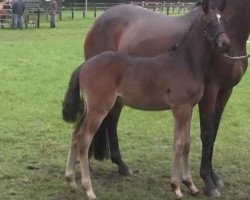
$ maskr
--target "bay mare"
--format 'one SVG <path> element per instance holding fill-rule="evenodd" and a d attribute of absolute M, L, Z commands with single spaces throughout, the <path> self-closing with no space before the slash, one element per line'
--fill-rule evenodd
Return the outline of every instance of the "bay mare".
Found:
<path fill-rule="evenodd" d="M 84 51 L 86 60 L 104 51 L 112 50 L 113 51 L 125 52 L 137 56 L 153 56 L 166 51 L 178 42 L 189 26 L 202 12 L 200 5 L 183 16 L 175 17 L 167 16 L 152 12 L 137 6 L 129 5 L 120 5 L 110 9 L 97 19 L 88 33 L 84 45 Z M 218 189 L 224 185 L 223 180 L 214 171 L 212 161 L 214 145 L 223 111 L 231 95 L 233 88 L 240 81 L 246 70 L 248 64 L 247 60 L 242 60 L 234 61 L 226 58 L 214 51 L 210 68 L 210 74 L 206 74 L 205 91 L 199 105 L 202 148 L 202 157 L 201 161 L 200 174 L 205 183 L 204 191 L 206 195 L 216 197 L 220 196 Z M 250 30 L 250 14 L 249 10 L 250 4 L 250 0 L 228 0 L 226 8 L 222 14 L 222 18 L 226 23 L 225 27 L 232 44 L 230 56 L 240 56 L 246 54 L 246 43 Z M 120 174 L 124 175 L 128 175 L 132 173 L 130 169 L 122 159 L 118 145 L 117 126 L 121 110 L 120 105 L 115 105 L 116 111 L 108 114 L 105 118 L 98 131 L 93 143 L 96 158 L 103 159 L 108 151 L 108 146 L 110 146 L 111 160 L 118 165 Z M 219 4 L 221 0 L 215 0 Z"/>
<path fill-rule="evenodd" d="M 88 154 L 89 147 L 95 134 L 104 118 L 109 113 L 116 112 L 113 108 L 114 104 L 125 105 L 138 109 L 147 110 L 167 110 L 171 109 L 174 119 L 174 158 L 171 176 L 171 186 L 177 198 L 183 197 L 180 188 L 180 176 L 182 176 L 182 181 L 189 189 L 193 195 L 197 194 L 199 191 L 193 183 L 190 172 L 189 162 L 190 140 L 190 126 L 193 107 L 199 102 L 203 95 L 205 79 L 206 75 L 209 71 L 208 65 L 213 51 L 217 50 L 224 51 L 228 49 L 230 45 L 230 41 L 225 31 L 219 10 L 208 0 L 204 0 L 202 6 L 204 13 L 191 26 L 175 52 L 167 52 L 151 58 L 141 57 L 132 57 L 124 53 L 111 51 L 102 53 L 90 59 L 83 65 L 78 68 L 77 73 L 74 72 L 67 92 L 64 101 L 63 116 L 66 121 L 75 121 L 79 110 L 84 113 L 84 117 L 79 121 L 72 135 L 72 140 L 66 172 L 66 177 L 71 186 L 76 186 L 75 179 L 75 161 L 78 151 L 81 164 L 81 185 L 86 192 L 89 199 L 96 199 L 92 186 L 89 169 Z M 79 93 L 79 89 L 84 102 L 83 111 L 80 107 L 81 98 Z"/>

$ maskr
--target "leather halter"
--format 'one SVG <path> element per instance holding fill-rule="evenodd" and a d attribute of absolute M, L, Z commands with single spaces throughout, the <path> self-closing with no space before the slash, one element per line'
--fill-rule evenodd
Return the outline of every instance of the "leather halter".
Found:
<path fill-rule="evenodd" d="M 227 32 L 225 30 L 224 27 L 220 26 L 221 27 L 217 28 L 216 32 L 211 36 L 210 34 L 209 36 L 209 32 L 204 24 L 203 23 L 203 27 L 204 31 L 203 29 L 203 34 L 208 40 L 210 42 L 214 44 L 216 39 L 220 34 L 225 33 Z M 202 17 L 203 21 L 204 19 L 204 14 Z"/>

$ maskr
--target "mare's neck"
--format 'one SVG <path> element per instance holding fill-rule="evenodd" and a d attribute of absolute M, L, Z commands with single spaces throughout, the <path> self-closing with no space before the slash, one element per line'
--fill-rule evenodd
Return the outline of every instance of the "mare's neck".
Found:
<path fill-rule="evenodd" d="M 228 0 L 226 8 L 222 13 L 223 21 L 227 22 L 225 27 L 228 34 L 232 42 L 234 41 L 241 45 L 241 43 L 244 47 L 249 36 L 250 30 L 250 10 L 249 12 L 250 4 L 250 0 Z"/>
<path fill-rule="evenodd" d="M 187 13 L 186 14 L 179 17 L 180 18 L 181 18 L 186 21 L 193 22 L 203 13 L 201 6 L 198 6 L 192 9 Z"/>

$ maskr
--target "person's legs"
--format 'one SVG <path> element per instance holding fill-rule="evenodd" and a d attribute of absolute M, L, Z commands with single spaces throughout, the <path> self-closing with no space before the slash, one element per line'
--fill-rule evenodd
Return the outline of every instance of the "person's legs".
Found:
<path fill-rule="evenodd" d="M 14 20 L 13 18 L 14 23 L 13 24 L 13 28 L 16 29 L 18 25 L 18 15 L 14 14 L 13 16 Z"/>
<path fill-rule="evenodd" d="M 23 29 L 23 16 L 21 16 L 23 15 L 19 16 L 19 20 L 20 22 L 19 21 L 20 25 L 20 29 Z"/>
<path fill-rule="evenodd" d="M 23 29 L 23 17 L 20 15 L 18 15 L 17 19 L 18 17 L 17 22 L 17 28 Z"/>
<path fill-rule="evenodd" d="M 50 26 L 51 28 L 55 28 L 55 15 L 51 14 L 53 15 L 50 15 Z"/>

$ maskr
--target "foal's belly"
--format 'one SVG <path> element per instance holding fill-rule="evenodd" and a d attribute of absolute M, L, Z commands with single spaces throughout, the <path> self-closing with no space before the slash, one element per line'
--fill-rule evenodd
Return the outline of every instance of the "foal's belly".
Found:
<path fill-rule="evenodd" d="M 136 94 L 138 95 L 132 95 L 124 94 L 124 93 L 120 95 L 119 96 L 122 102 L 122 104 L 136 109 L 145 110 L 155 111 L 160 110 L 166 110 L 171 109 L 171 107 L 167 102 L 168 94 L 163 94 L 159 96 L 153 96 L 143 95 L 139 93 Z"/>
<path fill-rule="evenodd" d="M 164 87 L 154 87 L 150 86 L 150 87 L 145 86 L 146 90 L 140 87 L 136 87 L 136 85 L 127 88 L 122 90 L 119 94 L 119 98 L 123 105 L 126 105 L 135 109 L 156 111 L 159 110 L 167 110 L 172 108 L 178 106 L 185 104 L 188 104 L 193 106 L 198 103 L 202 95 L 203 87 L 198 86 L 196 87 L 187 87 L 183 84 L 175 86 L 167 85 Z"/>

